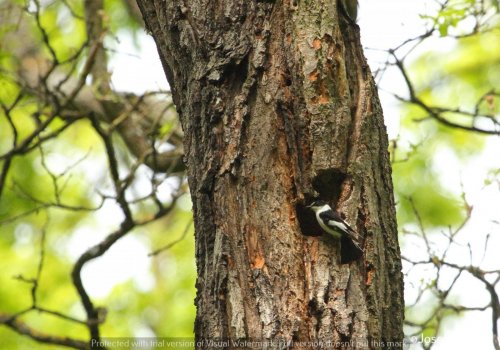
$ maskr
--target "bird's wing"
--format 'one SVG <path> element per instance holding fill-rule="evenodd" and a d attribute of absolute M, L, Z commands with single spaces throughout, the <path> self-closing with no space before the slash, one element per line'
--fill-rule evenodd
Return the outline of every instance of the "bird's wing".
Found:
<path fill-rule="evenodd" d="M 328 223 L 330 220 L 342 222 L 343 221 L 341 217 L 335 212 L 331 210 L 327 210 L 329 211 L 324 211 L 319 214 L 320 218 L 326 223 Z"/>
<path fill-rule="evenodd" d="M 345 231 L 354 235 L 354 236 L 358 236 L 354 229 L 351 228 L 342 218 L 339 214 L 333 211 L 327 211 L 320 213 L 319 216 L 327 226 L 335 226 Z"/>
<path fill-rule="evenodd" d="M 349 263 L 360 258 L 363 254 L 363 250 L 360 245 L 359 241 L 359 237 L 355 230 L 350 227 L 341 217 L 339 214 L 333 211 L 326 211 L 319 214 L 319 218 L 329 227 L 337 227 L 338 230 L 344 232 L 341 236 L 341 264 Z"/>

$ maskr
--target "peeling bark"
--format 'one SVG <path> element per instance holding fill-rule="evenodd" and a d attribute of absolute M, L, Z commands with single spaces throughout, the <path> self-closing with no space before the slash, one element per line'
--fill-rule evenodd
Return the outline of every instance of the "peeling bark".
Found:
<path fill-rule="evenodd" d="M 352 343 L 344 348 L 379 348 L 382 343 L 402 341 L 403 284 L 397 234 L 387 136 L 375 85 L 361 48 L 358 28 L 341 16 L 334 1 L 215 1 L 203 0 L 183 1 L 139 0 L 139 4 L 147 26 L 156 41 L 185 135 L 184 146 L 195 221 L 198 281 L 196 332 L 197 339 L 315 340 Z M 360 261 L 341 266 L 339 244 L 329 237 L 321 236 L 304 206 L 317 197 L 328 200 L 362 236 L 365 254 Z M 386 347 L 401 348 L 400 343 Z"/>

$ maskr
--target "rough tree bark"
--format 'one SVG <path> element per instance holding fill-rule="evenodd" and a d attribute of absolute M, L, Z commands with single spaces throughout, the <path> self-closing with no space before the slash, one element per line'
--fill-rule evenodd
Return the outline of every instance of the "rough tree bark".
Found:
<path fill-rule="evenodd" d="M 138 0 L 148 29 L 155 39 L 180 117 L 185 136 L 184 147 L 195 220 L 198 281 L 196 332 L 197 339 L 312 340 L 352 342 L 344 348 L 402 347 L 388 342 L 402 341 L 403 289 L 386 129 L 375 86 L 360 45 L 359 28 L 344 18 L 335 1 L 304 1 L 192 0 L 188 1 Z M 359 262 L 339 264 L 339 243 L 329 237 L 321 236 L 304 206 L 317 197 L 325 199 L 342 212 L 361 235 L 365 254 Z"/>

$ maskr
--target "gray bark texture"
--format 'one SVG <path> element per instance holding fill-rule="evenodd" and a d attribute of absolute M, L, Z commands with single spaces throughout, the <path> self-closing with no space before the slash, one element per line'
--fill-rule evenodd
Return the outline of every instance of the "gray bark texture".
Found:
<path fill-rule="evenodd" d="M 322 347 L 350 349 L 401 348 L 403 337 L 403 282 L 396 224 L 387 135 L 375 85 L 361 48 L 358 26 L 347 21 L 334 0 L 318 1 L 291 0 L 275 1 L 221 0 L 138 0 L 148 29 L 156 41 L 185 135 L 184 148 L 195 221 L 197 273 L 197 312 L 195 331 L 197 340 L 283 340 L 291 348 L 310 348 L 298 341 L 325 341 L 333 345 Z M 338 242 L 319 233 L 305 206 L 316 198 L 328 200 L 361 235 L 365 254 L 361 259 L 349 264 L 340 264 Z"/>

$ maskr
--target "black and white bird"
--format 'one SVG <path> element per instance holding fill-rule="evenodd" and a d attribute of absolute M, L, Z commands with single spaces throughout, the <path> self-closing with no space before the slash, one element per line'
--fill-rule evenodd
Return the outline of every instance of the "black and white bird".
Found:
<path fill-rule="evenodd" d="M 360 258 L 363 253 L 363 249 L 360 247 L 358 235 L 355 230 L 348 225 L 337 212 L 332 209 L 325 201 L 318 200 L 307 206 L 315 212 L 316 219 L 320 227 L 327 233 L 337 239 L 340 239 L 341 243 L 341 263 L 344 264 L 349 263 Z"/>

